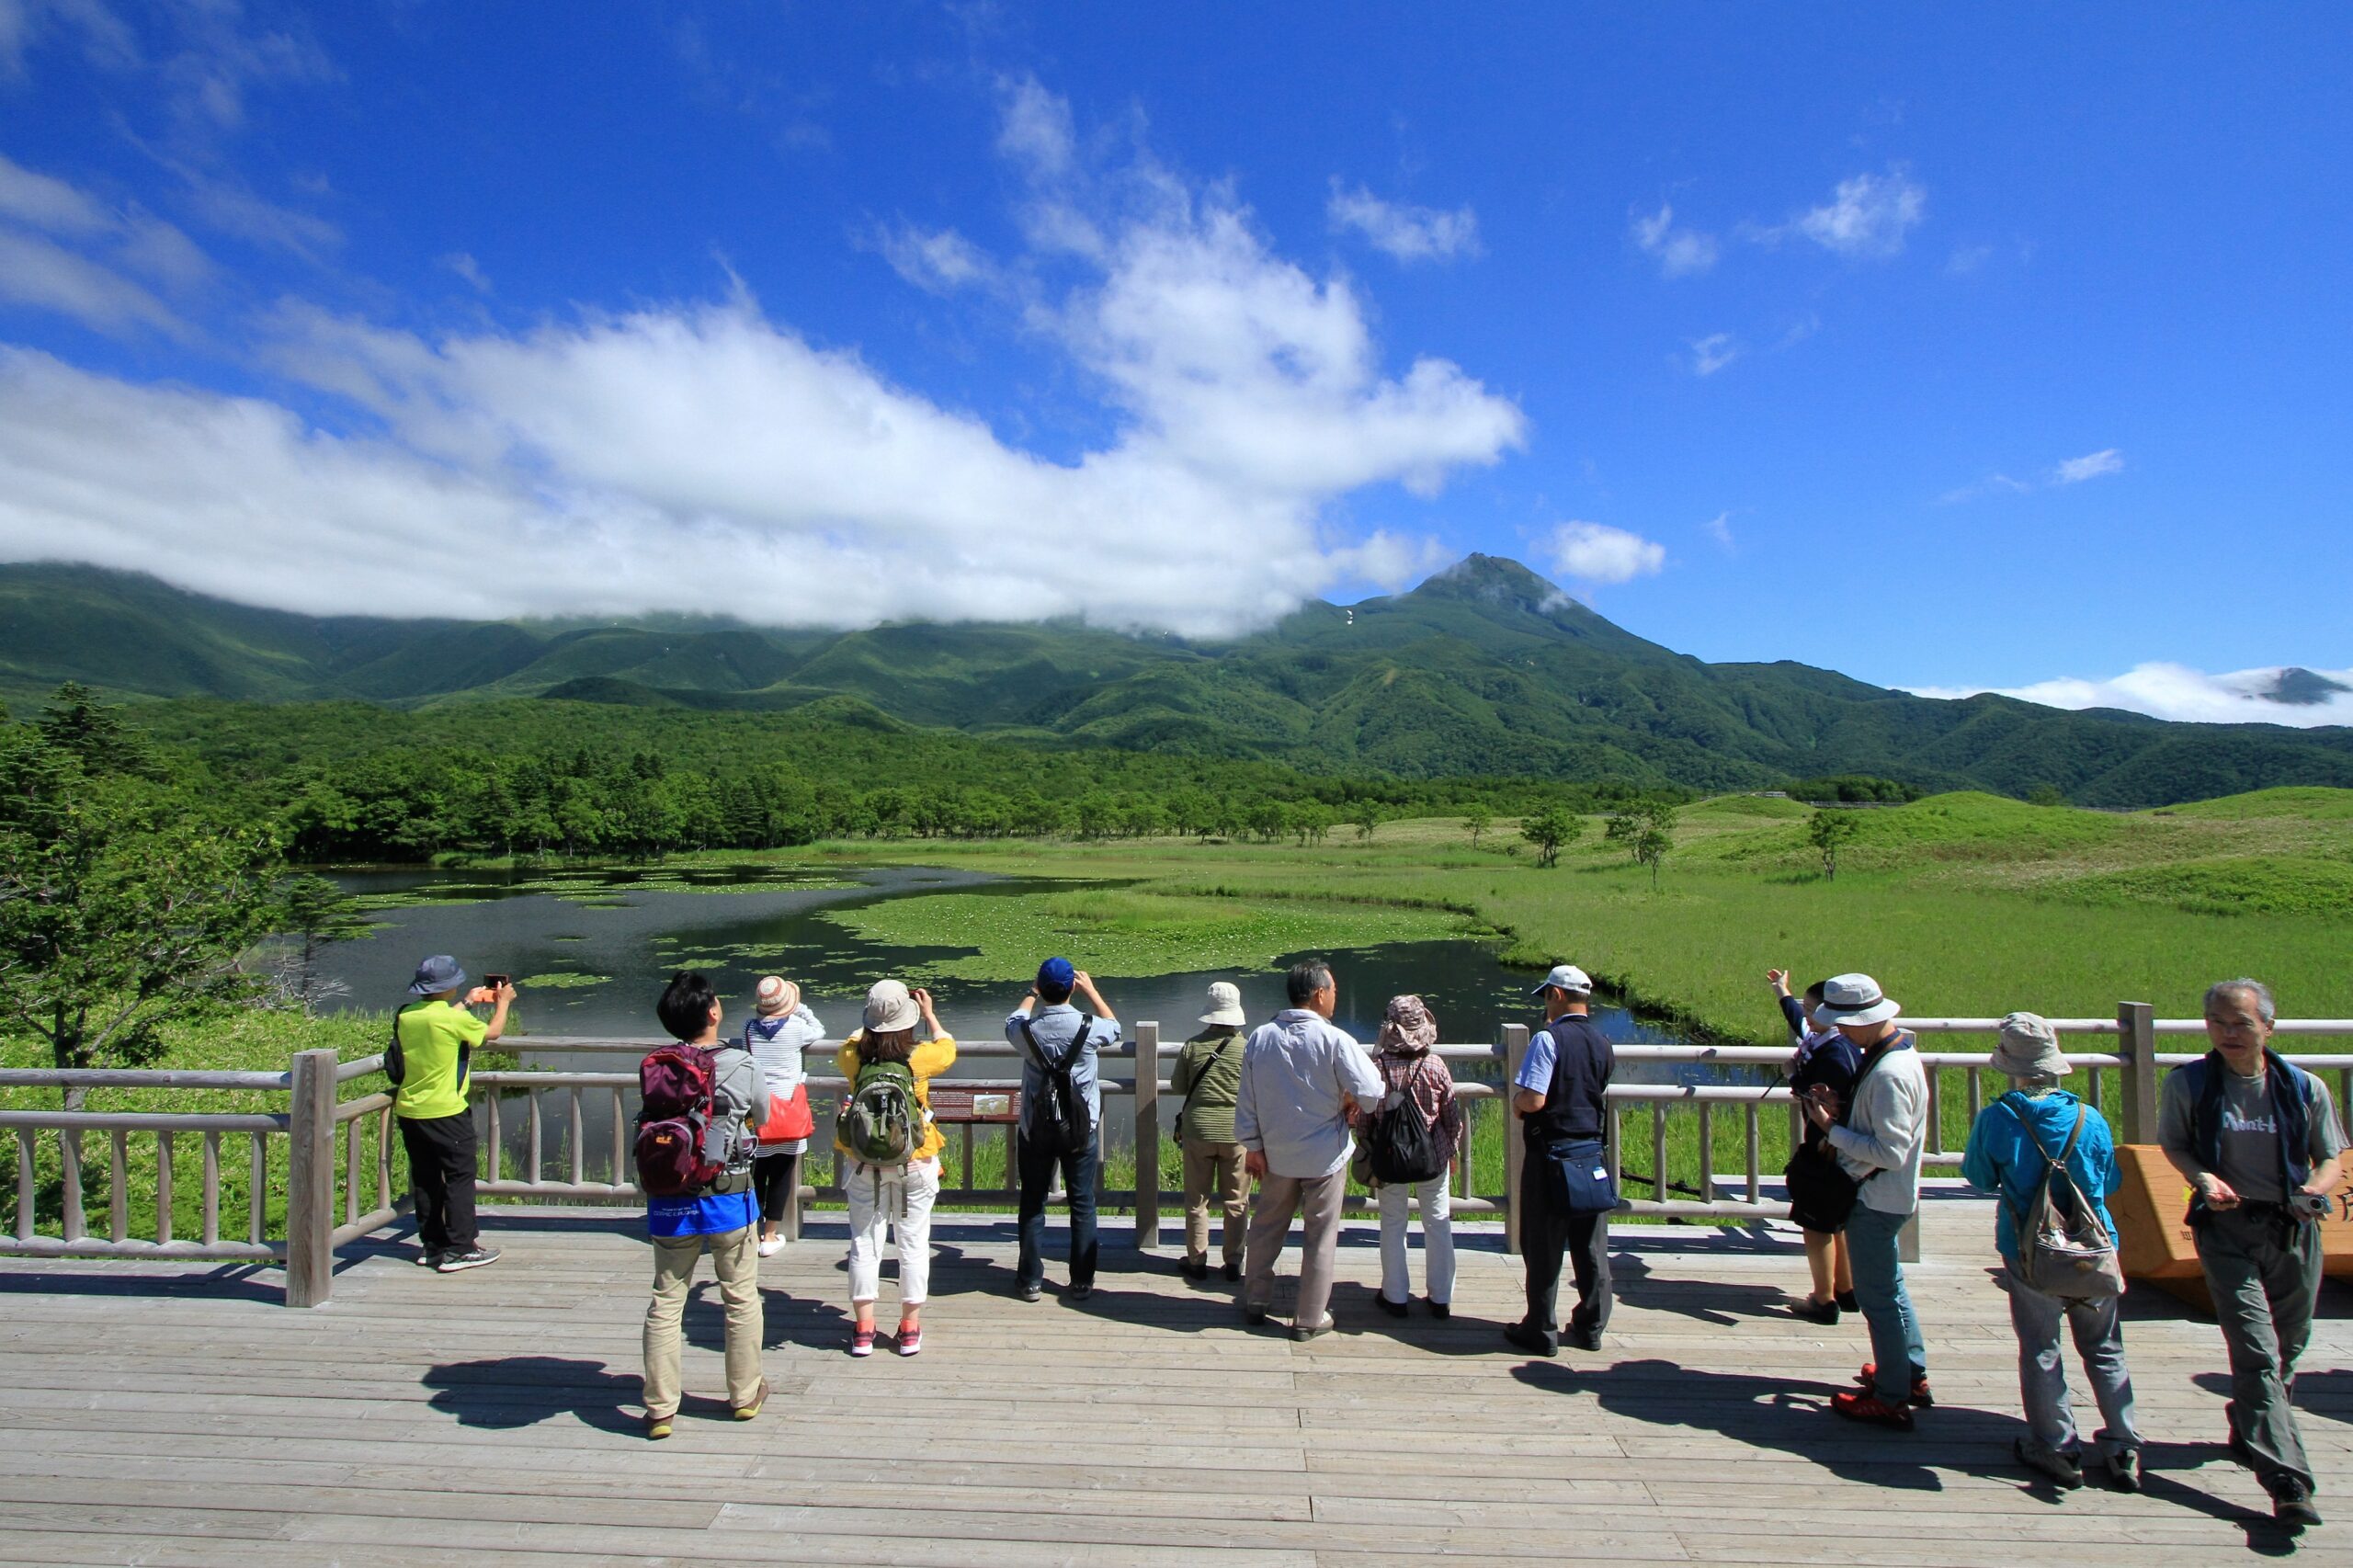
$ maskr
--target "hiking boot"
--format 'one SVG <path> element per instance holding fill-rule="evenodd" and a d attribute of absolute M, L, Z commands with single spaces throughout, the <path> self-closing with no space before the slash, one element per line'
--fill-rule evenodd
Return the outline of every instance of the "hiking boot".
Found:
<path fill-rule="evenodd" d="M 757 1417 L 770 1392 L 768 1381 L 763 1377 L 751 1401 L 746 1404 L 733 1407 L 733 1419 L 740 1421 L 749 1421 Z"/>
<path fill-rule="evenodd" d="M 1503 1331 L 1503 1336 L 1511 1346 L 1530 1355 L 1545 1358 L 1556 1358 L 1558 1350 L 1556 1338 L 1528 1324 L 1523 1322 L 1506 1325 Z"/>
<path fill-rule="evenodd" d="M 897 1352 L 902 1358 L 916 1356 L 921 1350 L 921 1336 L 919 1325 L 904 1322 L 900 1326 L 896 1337 Z"/>
<path fill-rule="evenodd" d="M 1244 1320 L 1246 1326 L 1257 1326 L 1265 1324 L 1268 1321 L 1269 1313 L 1264 1306 L 1245 1306 L 1244 1310 Z"/>
<path fill-rule="evenodd" d="M 1314 1326 L 1294 1325 L 1291 1330 L 1291 1336 L 1294 1341 L 1303 1342 L 1310 1341 L 1332 1333 L 1336 1327 L 1336 1320 L 1327 1313 L 1320 1324 Z"/>
<path fill-rule="evenodd" d="M 1836 1292 L 1835 1303 L 1842 1312 L 1859 1312 L 1860 1309 L 1858 1296 L 1853 1290 Z"/>
<path fill-rule="evenodd" d="M 1430 1313 L 1434 1318 L 1442 1321 L 1448 1320 L 1450 1316 L 1450 1304 L 1428 1300 L 1427 1303 Z"/>
<path fill-rule="evenodd" d="M 443 1255 L 436 1266 L 438 1272 L 450 1273 L 483 1267 L 496 1262 L 502 1255 L 498 1249 L 477 1246 L 469 1249 L 449 1252 Z"/>
<path fill-rule="evenodd" d="M 2063 1453 L 2040 1454 L 2029 1449 L 2025 1438 L 2014 1439 L 2014 1455 L 2021 1464 L 2042 1474 L 2063 1489 L 2073 1490 L 2082 1486 L 2085 1479 L 2078 1458 Z"/>
<path fill-rule="evenodd" d="M 1376 1301 L 1379 1307 L 1383 1312 L 1394 1318 L 1405 1318 L 1408 1313 L 1408 1303 L 1401 1301 L 1393 1301 L 1384 1295 L 1377 1294 Z"/>
<path fill-rule="evenodd" d="M 645 1436 L 650 1440 L 659 1440 L 667 1438 L 672 1435 L 674 1416 L 670 1415 L 654 1415 L 648 1414 L 645 1418 Z"/>
<path fill-rule="evenodd" d="M 2115 1489 L 2129 1493 L 2137 1493 L 2143 1488 L 2143 1461 L 2139 1449 L 2130 1449 L 2107 1456 L 2104 1462 L 2109 1482 Z"/>
<path fill-rule="evenodd" d="M 1242 1278 L 1243 1271 L 1241 1264 L 1227 1261 L 1222 1267 L 1222 1278 L 1229 1282 L 1237 1282 Z"/>
<path fill-rule="evenodd" d="M 1913 1412 L 1909 1404 L 1885 1403 L 1876 1393 L 1866 1391 L 1842 1391 L 1832 1395 L 1831 1407 L 1838 1415 L 1849 1420 L 1888 1426 L 1900 1431 L 1910 1432 L 1915 1427 Z"/>
<path fill-rule="evenodd" d="M 1908 1403 L 1918 1408 L 1930 1408 L 1936 1403 L 1926 1375 L 1914 1379 Z M 1866 1362 L 1854 1379 L 1858 1386 L 1867 1391 L 1874 1389 L 1876 1381 L 1876 1364 Z"/>
<path fill-rule="evenodd" d="M 1042 1298 L 1042 1285 L 1024 1283 L 1017 1288 L 1017 1295 L 1019 1300 L 1026 1302 L 1036 1302 Z"/>
<path fill-rule="evenodd" d="M 870 1327 L 854 1330 L 849 1350 L 851 1357 L 861 1358 L 870 1357 L 873 1351 L 875 1337 L 875 1332 Z"/>
<path fill-rule="evenodd" d="M 1790 1315 L 1802 1320 L 1827 1326 L 1836 1325 L 1840 1320 L 1842 1309 L 1836 1299 L 1818 1301 L 1809 1297 L 1790 1305 Z"/>
<path fill-rule="evenodd" d="M 2291 1530 L 2318 1526 L 2323 1523 L 2323 1518 L 2313 1500 L 2311 1491 L 2297 1481 L 2283 1481 L 2273 1492 L 2273 1512 L 2275 1520 Z"/>

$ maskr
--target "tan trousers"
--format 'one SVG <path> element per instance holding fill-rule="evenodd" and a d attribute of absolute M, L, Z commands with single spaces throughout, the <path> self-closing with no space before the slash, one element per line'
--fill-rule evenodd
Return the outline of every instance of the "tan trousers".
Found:
<path fill-rule="evenodd" d="M 1248 1182 L 1245 1166 L 1246 1151 L 1237 1142 L 1211 1142 L 1188 1139 L 1182 1144 L 1182 1179 L 1188 1261 L 1207 1262 L 1211 1184 L 1223 1212 L 1222 1250 L 1225 1263 L 1237 1266 L 1243 1261 L 1248 1213 Z"/>
<path fill-rule="evenodd" d="M 762 1305 L 757 1286 L 756 1224 L 726 1233 L 653 1239 L 655 1267 L 653 1296 L 645 1318 L 642 1336 L 644 1407 L 649 1417 L 675 1416 L 681 1399 L 681 1322 L 698 1260 L 708 1247 L 725 1308 L 725 1369 L 730 1405 L 742 1408 L 756 1400 L 761 1380 Z"/>
<path fill-rule="evenodd" d="M 1261 1177 L 1249 1230 L 1242 1298 L 1245 1307 L 1264 1309 L 1271 1300 L 1274 1269 L 1294 1212 L 1302 1217 L 1304 1232 L 1293 1324 L 1308 1329 L 1324 1322 L 1335 1273 L 1336 1239 L 1347 1177 L 1346 1167 L 1323 1177 L 1301 1178 L 1270 1175 Z"/>

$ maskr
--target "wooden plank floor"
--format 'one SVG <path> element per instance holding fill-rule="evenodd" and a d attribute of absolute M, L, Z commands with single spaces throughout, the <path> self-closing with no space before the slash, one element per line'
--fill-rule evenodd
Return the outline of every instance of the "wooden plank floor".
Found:
<path fill-rule="evenodd" d="M 2220 1338 L 2154 1290 L 2134 1293 L 2127 1338 L 2150 1455 L 2146 1494 L 2052 1493 L 2015 1466 L 2016 1360 L 2002 1295 L 1988 1278 L 1990 1213 L 1982 1201 L 1932 1203 L 1924 1261 L 1911 1271 L 1940 1402 L 1909 1437 L 1845 1425 L 1825 1405 L 1867 1353 L 1859 1319 L 1824 1330 L 1782 1314 L 1783 1290 L 1804 1279 L 1793 1237 L 1621 1226 L 1616 1236 L 1620 1301 L 1604 1352 L 1533 1363 L 1501 1344 L 1497 1325 L 1518 1314 L 1518 1268 L 1489 1231 L 1466 1243 L 1452 1321 L 1377 1313 L 1372 1231 L 1352 1228 L 1335 1304 L 1342 1331 L 1309 1345 L 1241 1326 L 1227 1285 L 1192 1286 L 1108 1228 L 1102 1286 L 1089 1303 L 1012 1300 L 1009 1223 L 947 1223 L 921 1357 L 848 1359 L 838 1220 L 763 1266 L 771 1407 L 756 1423 L 732 1423 L 718 1397 L 719 1305 L 703 1284 L 688 1312 L 688 1408 L 666 1444 L 638 1435 L 638 1335 L 651 1260 L 629 1217 L 495 1211 L 487 1227 L 505 1261 L 447 1278 L 413 1267 L 404 1239 L 353 1249 L 323 1310 L 278 1306 L 274 1273 L 0 1259 L 0 1562 L 161 1564 L 680 1562 L 1380 1564 L 1448 1559 L 1955 1565 L 2212 1563 L 2250 1551 L 2353 1563 L 2353 1331 L 2333 1285 L 2298 1393 L 2331 1525 L 2296 1540 L 2275 1532 L 2254 1479 L 2224 1457 Z"/>

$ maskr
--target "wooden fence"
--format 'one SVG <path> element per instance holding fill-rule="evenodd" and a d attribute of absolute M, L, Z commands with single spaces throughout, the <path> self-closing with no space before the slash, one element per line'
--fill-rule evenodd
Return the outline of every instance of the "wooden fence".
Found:
<path fill-rule="evenodd" d="M 370 1087 L 344 1099 L 343 1087 L 381 1072 L 381 1055 L 341 1062 L 332 1051 L 297 1052 L 286 1073 L 0 1070 L 0 1087 L 168 1089 L 285 1095 L 283 1113 L 178 1113 L 0 1109 L 0 1131 L 14 1131 L 17 1153 L 14 1233 L 0 1236 L 0 1255 L 242 1261 L 283 1267 L 287 1305 L 313 1306 L 329 1300 L 335 1250 L 390 1223 L 409 1207 L 392 1188 L 392 1096 Z M 1612 1084 L 1608 1136 L 1613 1164 L 1647 1146 L 1652 1197 L 1620 1203 L 1633 1216 L 1737 1221 L 1786 1217 L 1764 1165 L 1766 1117 L 1797 1118 L 1787 1085 L 1756 1075 L 1787 1063 L 1784 1049 L 1621 1044 L 1618 1061 L 1738 1074 L 1735 1081 Z M 637 1079 L 628 1071 L 482 1071 L 473 1074 L 475 1114 L 483 1135 L 479 1190 L 483 1197 L 621 1204 L 642 1198 L 623 1174 Z M 2163 1071 L 2201 1054 L 2157 1052 L 2157 1036 L 2203 1034 L 2200 1019 L 2155 1019 L 2148 1004 L 2123 1003 L 2113 1019 L 2052 1019 L 2063 1037 L 2110 1037 L 2113 1051 L 2069 1053 L 2088 1074 L 2086 1097 L 2109 1111 L 2124 1143 L 2155 1142 L 2157 1085 Z M 1140 1245 L 1157 1247 L 1164 1211 L 1182 1203 L 1161 1172 L 1165 1046 L 1156 1023 L 1142 1022 L 1131 1040 L 1100 1057 L 1106 1122 L 1125 1096 L 1137 1173 L 1132 1187 L 1097 1187 L 1101 1204 L 1132 1209 Z M 1456 1214 L 1501 1216 L 1513 1252 L 1523 1146 L 1506 1125 L 1501 1192 L 1475 1193 L 1467 1150 L 1451 1173 Z M 1500 1081 L 1459 1080 L 1461 1099 L 1499 1098 L 1526 1059 L 1529 1028 L 1509 1024 L 1495 1043 L 1438 1046 L 1449 1062 L 1500 1064 Z M 1932 1139 L 1943 1142 L 1943 1106 L 1953 1074 L 1972 1119 L 1983 1104 L 1987 1053 L 1928 1051 Z M 973 1187 L 975 1127 L 964 1123 L 943 1165 L 943 1200 L 1013 1202 L 1010 1186 Z M 505 1042 L 517 1051 L 636 1058 L 656 1041 L 532 1036 Z M 1698 1187 L 1691 1198 L 1669 1197 L 1669 1122 L 1678 1114 L 1695 1119 Z M 157 1177 L 153 1235 L 128 1233 L 133 1139 Z M 175 1233 L 186 1148 L 196 1152 L 201 1221 L 194 1238 Z M 243 1156 L 246 1191 L 241 1235 L 222 1233 L 223 1172 Z M 2340 1105 L 2353 1104 L 2353 1055 L 2290 1055 L 2300 1067 L 2334 1074 Z M 92 1137 L 103 1139 L 107 1215 L 102 1234 L 91 1232 L 88 1201 Z M 38 1221 L 41 1140 L 54 1143 L 61 1175 L 53 1221 Z M 604 1180 L 594 1179 L 586 1148 L 587 1107 L 601 1100 L 608 1125 Z M 1998 1018 L 1904 1019 L 1921 1036 L 1995 1033 Z M 2353 1020 L 2281 1020 L 2280 1036 L 2353 1035 Z M 960 1042 L 959 1061 L 1015 1058 L 1008 1042 Z M 823 1185 L 804 1178 L 794 1208 L 839 1192 L 839 1159 Z M 1017 1088 L 1018 1076 L 941 1081 L 981 1093 Z M 1933 1146 L 1922 1163 L 1946 1170 L 1960 1164 L 1960 1150 Z M 521 1116 L 521 1169 L 509 1169 L 506 1136 Z M 1720 1132 L 1739 1151 L 1733 1170 L 1719 1173 Z M 844 1093 L 840 1078 L 812 1074 L 813 1095 Z M 563 1169 L 551 1177 L 545 1156 L 552 1123 Z M 1009 1182 L 1017 1129 L 991 1128 L 1005 1140 Z"/>

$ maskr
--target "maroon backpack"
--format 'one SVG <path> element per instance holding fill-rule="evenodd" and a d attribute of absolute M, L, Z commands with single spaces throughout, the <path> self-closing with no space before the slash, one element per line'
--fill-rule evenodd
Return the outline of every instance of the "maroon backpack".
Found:
<path fill-rule="evenodd" d="M 709 1189 L 724 1173 L 724 1167 L 707 1159 L 707 1138 L 714 1112 L 714 1051 L 676 1042 L 657 1049 L 642 1059 L 640 1068 L 641 1100 L 633 1148 L 639 1187 L 646 1196 L 666 1198 L 697 1196 Z"/>

